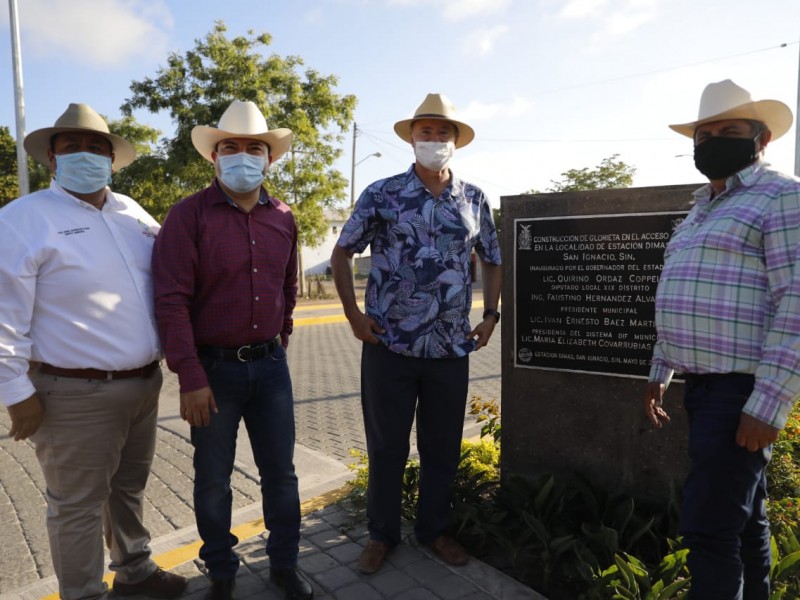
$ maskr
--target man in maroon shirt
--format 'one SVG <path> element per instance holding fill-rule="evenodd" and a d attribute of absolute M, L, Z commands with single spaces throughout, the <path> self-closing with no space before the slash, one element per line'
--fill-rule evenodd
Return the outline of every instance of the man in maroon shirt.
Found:
<path fill-rule="evenodd" d="M 300 519 L 298 485 L 293 462 L 295 435 L 292 388 L 285 348 L 292 330 L 297 288 L 297 229 L 290 208 L 268 194 L 262 186 L 268 166 L 290 148 L 292 133 L 289 129 L 268 130 L 265 118 L 254 103 L 234 101 L 222 115 L 218 128 L 197 125 L 192 132 L 192 142 L 199 153 L 214 164 L 216 176 L 210 186 L 173 206 L 155 243 L 153 261 L 156 317 L 169 368 L 179 375 L 181 417 L 190 424 L 195 466 L 194 501 L 198 530 L 203 541 L 200 553 L 212 581 L 210 600 L 230 600 L 239 563 L 233 548 L 239 540 L 230 533 L 232 500 L 230 483 L 240 419 L 244 419 L 261 479 L 264 521 L 270 532 L 266 549 L 271 564 L 270 579 L 292 599 L 312 599 L 312 587 L 297 571 Z"/>

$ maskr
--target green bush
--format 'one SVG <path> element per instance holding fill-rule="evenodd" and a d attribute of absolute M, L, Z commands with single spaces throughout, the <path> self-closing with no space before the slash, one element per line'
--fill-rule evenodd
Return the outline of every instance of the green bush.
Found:
<path fill-rule="evenodd" d="M 691 584 L 686 565 L 687 550 L 681 549 L 677 537 L 678 494 L 673 490 L 667 506 L 637 505 L 631 497 L 610 495 L 579 474 L 568 478 L 545 474 L 533 480 L 510 476 L 501 488 L 498 481 L 501 431 L 499 408 L 495 401 L 485 402 L 473 397 L 470 410 L 482 424 L 482 437 L 478 442 L 462 441 L 460 465 L 452 487 L 453 509 L 453 533 L 475 557 L 495 566 L 554 600 L 603 600 L 607 599 L 658 600 L 679 600 Z M 776 445 L 767 475 L 769 491 L 768 511 L 772 526 L 772 600 L 794 600 L 800 597 L 800 405 L 796 406 Z M 352 451 L 358 462 L 350 467 L 356 473 L 349 498 L 354 509 L 364 511 L 368 468 L 366 454 Z M 419 462 L 409 461 L 403 482 L 402 515 L 409 520 L 415 519 Z"/>

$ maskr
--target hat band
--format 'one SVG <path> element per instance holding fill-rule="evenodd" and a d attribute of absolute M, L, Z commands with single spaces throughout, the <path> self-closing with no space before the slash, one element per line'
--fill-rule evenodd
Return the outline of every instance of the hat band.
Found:
<path fill-rule="evenodd" d="M 454 120 L 444 115 L 431 113 L 426 113 L 424 114 L 419 114 L 414 116 L 414 120 L 417 120 L 423 118 L 439 118 L 449 120 Z"/>

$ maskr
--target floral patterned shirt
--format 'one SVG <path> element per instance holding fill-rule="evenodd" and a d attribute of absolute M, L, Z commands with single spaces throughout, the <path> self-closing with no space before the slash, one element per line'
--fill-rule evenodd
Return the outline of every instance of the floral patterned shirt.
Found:
<path fill-rule="evenodd" d="M 470 267 L 470 255 L 473 247 L 481 260 L 498 266 L 501 262 L 499 245 L 488 199 L 480 189 L 451 175 L 451 182 L 438 198 L 434 198 L 417 176 L 413 164 L 407 172 L 372 183 L 361 195 L 337 242 L 345 250 L 360 254 L 371 245 L 371 266 L 366 291 L 366 313 L 385 329 L 385 334 L 375 334 L 389 349 L 403 355 L 421 358 L 443 358 L 464 356 L 475 348 L 469 321 L 472 293 Z"/>

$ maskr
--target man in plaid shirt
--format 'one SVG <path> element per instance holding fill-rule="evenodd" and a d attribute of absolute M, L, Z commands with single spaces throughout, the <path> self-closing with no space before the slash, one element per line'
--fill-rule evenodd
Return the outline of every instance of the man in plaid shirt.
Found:
<path fill-rule="evenodd" d="M 789 107 L 775 100 L 752 101 L 750 94 L 730 80 L 709 84 L 702 95 L 698 120 L 669 127 L 693 139 L 695 166 L 710 182 L 695 192 L 695 206 L 675 231 L 665 253 L 665 261 L 656 296 L 657 339 L 644 400 L 647 417 L 657 428 L 670 419 L 662 407 L 662 396 L 674 372 L 682 373 L 686 383 L 684 403 L 688 414 L 691 469 L 685 484 L 679 530 L 689 551 L 688 564 L 693 580 L 688 598 L 695 600 L 765 600 L 769 599 L 770 535 L 766 511 L 766 470 L 773 446 L 800 391 L 800 275 L 795 268 L 800 240 L 800 180 L 769 169 L 762 156 L 767 144 L 788 132 L 793 120 Z"/>

